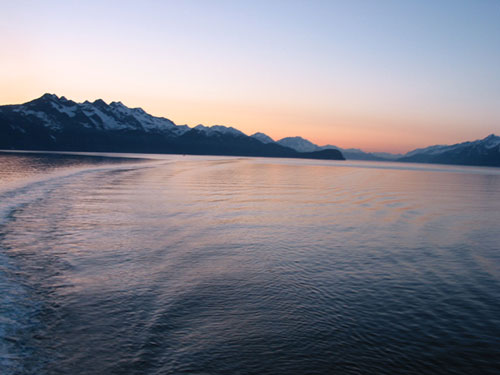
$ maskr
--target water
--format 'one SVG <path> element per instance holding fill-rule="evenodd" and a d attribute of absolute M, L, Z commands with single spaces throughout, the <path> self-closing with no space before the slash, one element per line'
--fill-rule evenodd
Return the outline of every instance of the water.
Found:
<path fill-rule="evenodd" d="M 455 167 L 369 162 L 346 162 L 189 156 L 157 156 L 151 161 L 80 156 L 0 154 L 0 366 L 2 374 L 472 374 L 500 373 L 500 169 L 490 168 Z"/>

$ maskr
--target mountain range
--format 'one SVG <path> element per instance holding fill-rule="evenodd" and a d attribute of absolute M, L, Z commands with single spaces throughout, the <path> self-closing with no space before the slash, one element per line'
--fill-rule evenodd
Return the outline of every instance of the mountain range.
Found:
<path fill-rule="evenodd" d="M 163 153 L 216 155 L 253 156 L 344 160 L 342 153 L 335 149 L 300 152 L 276 143 L 264 143 L 253 137 L 248 136 L 234 128 L 220 125 L 210 126 L 199 125 L 192 128 L 186 125 L 177 125 L 169 119 L 152 116 L 140 108 L 130 108 L 119 102 L 106 103 L 100 99 L 90 102 L 77 103 L 71 100 L 51 94 L 45 94 L 39 98 L 23 104 L 0 106 L 0 149 L 68 151 Z"/>
<path fill-rule="evenodd" d="M 341 160 L 371 160 L 493 166 L 500 166 L 500 137 L 492 134 L 483 139 L 451 145 L 437 145 L 411 151 L 405 154 L 377 153 L 370 153 L 354 148 L 345 149 L 331 145 L 319 146 L 301 137 L 287 137 L 276 141 L 264 133 L 259 132 L 249 136 L 234 128 L 220 125 L 209 126 L 199 125 L 192 127 L 185 125 L 177 125 L 169 119 L 152 116 L 140 108 L 130 108 L 119 102 L 106 103 L 101 99 L 79 103 L 51 94 L 44 94 L 41 98 L 22 104 L 0 106 L 0 149 L 67 151 L 165 153 L 248 156 L 284 157 Z"/>
<path fill-rule="evenodd" d="M 336 149 L 340 150 L 347 160 L 397 161 L 402 162 L 431 163 L 466 165 L 489 166 L 500 166 L 500 137 L 492 134 L 483 139 L 451 145 L 436 145 L 411 151 L 403 155 L 379 152 L 380 153 L 368 153 L 358 149 L 345 149 L 331 145 L 319 146 L 301 137 L 289 137 L 276 141 L 276 142 L 266 135 L 262 133 L 257 133 L 252 136 L 260 140 L 269 144 L 273 142 L 284 146 L 289 147 L 301 152 L 311 152 L 329 149 Z"/>
<path fill-rule="evenodd" d="M 396 160 L 403 162 L 433 163 L 488 166 L 500 167 L 500 137 L 493 134 L 491 134 L 483 139 L 474 141 L 470 141 L 452 145 L 437 145 L 411 151 Z"/>
<path fill-rule="evenodd" d="M 339 149 L 345 157 L 350 160 L 371 160 L 375 161 L 394 160 L 403 156 L 402 154 L 379 153 L 368 153 L 361 150 L 353 148 L 347 149 L 340 148 L 340 147 L 331 145 L 319 146 L 313 143 L 308 140 L 298 136 L 294 137 L 288 137 L 275 141 L 270 137 L 263 133 L 258 132 L 251 136 L 265 143 L 276 143 L 296 150 L 300 152 L 312 152 L 330 149 Z"/>

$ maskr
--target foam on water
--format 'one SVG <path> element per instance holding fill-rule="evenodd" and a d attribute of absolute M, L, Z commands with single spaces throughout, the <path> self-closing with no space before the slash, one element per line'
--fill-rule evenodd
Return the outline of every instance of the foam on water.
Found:
<path fill-rule="evenodd" d="M 51 193 L 70 181 L 81 178 L 85 175 L 103 171 L 122 170 L 130 168 L 143 168 L 148 166 L 126 164 L 126 159 L 119 164 L 98 166 L 90 160 L 84 158 L 74 165 L 74 159 L 70 163 L 63 157 L 56 161 L 59 165 L 53 165 L 55 160 L 49 159 L 46 164 L 42 163 L 32 170 L 22 170 L 26 162 L 26 156 L 14 161 L 14 167 L 0 158 L 0 164 L 3 168 L 0 189 L 0 239 L 7 234 L 1 230 L 12 218 L 15 213 L 30 205 L 34 206 L 45 198 Z M 5 375 L 24 373 L 24 364 L 33 354 L 34 349 L 28 346 L 23 341 L 22 332 L 31 332 L 36 331 L 41 323 L 37 317 L 39 313 L 41 302 L 37 300 L 36 293 L 23 281 L 23 270 L 0 248 L 0 293 L 0 367 Z M 40 370 L 37 366 L 32 366 L 28 372 Z M 5 154 L 3 159 L 12 159 L 13 155 Z"/>

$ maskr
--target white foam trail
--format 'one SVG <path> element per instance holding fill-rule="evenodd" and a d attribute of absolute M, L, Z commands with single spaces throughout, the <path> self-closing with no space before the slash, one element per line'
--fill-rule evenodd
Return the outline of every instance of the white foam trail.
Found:
<path fill-rule="evenodd" d="M 2 369 L 2 375 L 8 375 L 22 373 L 24 360 L 29 354 L 29 348 L 23 348 L 19 338 L 19 333 L 36 325 L 35 317 L 38 310 L 37 302 L 32 299 L 29 291 L 22 283 L 18 269 L 12 260 L 6 253 L 6 249 L 2 245 L 3 228 L 12 218 L 14 212 L 24 206 L 43 199 L 49 193 L 75 178 L 79 178 L 86 174 L 110 170 L 117 170 L 135 168 L 148 168 L 151 164 L 130 164 L 125 164 L 74 168 L 70 170 L 57 171 L 48 175 L 25 180 L 0 188 L 0 369 Z"/>

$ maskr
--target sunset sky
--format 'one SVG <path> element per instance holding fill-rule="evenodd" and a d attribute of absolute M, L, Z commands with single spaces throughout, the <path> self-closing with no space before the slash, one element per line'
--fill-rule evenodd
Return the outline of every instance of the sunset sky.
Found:
<path fill-rule="evenodd" d="M 0 41 L 2 46 L 0 65 L 0 104 L 22 103 L 50 92 L 79 102 L 86 100 L 122 101 L 127 106 L 143 108 L 152 115 L 168 117 L 178 124 L 221 124 L 235 127 L 248 134 L 261 131 L 277 139 L 287 136 L 301 136 L 321 145 L 328 144 L 374 151 L 402 152 L 433 144 L 450 144 L 500 133 L 500 0 L 378 1 L 272 1 L 178 1 L 1 1 Z"/>

